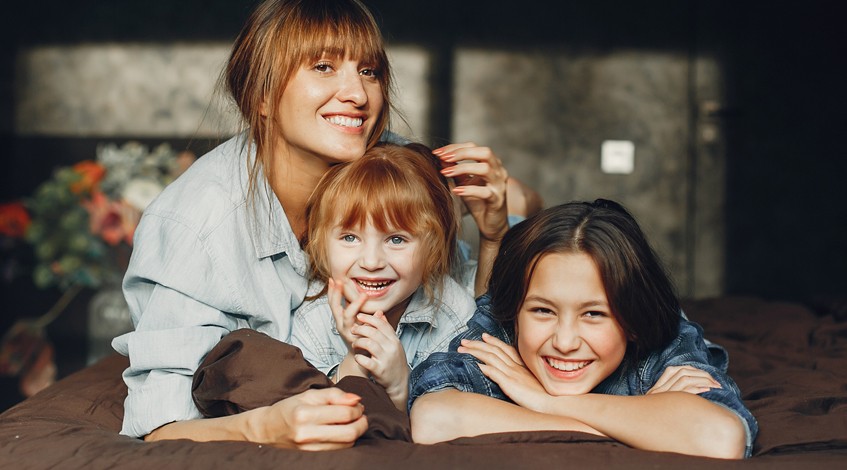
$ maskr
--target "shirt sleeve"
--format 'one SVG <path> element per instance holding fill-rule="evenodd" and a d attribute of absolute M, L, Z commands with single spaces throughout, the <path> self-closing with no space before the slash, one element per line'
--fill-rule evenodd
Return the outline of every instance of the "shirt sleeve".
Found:
<path fill-rule="evenodd" d="M 717 344 L 705 342 L 702 328 L 695 323 L 681 319 L 679 335 L 670 346 L 663 351 L 658 360 L 648 366 L 651 367 L 650 380 L 643 384 L 641 392 L 646 393 L 656 382 L 667 367 L 686 365 L 694 367 L 709 373 L 723 388 L 714 388 L 699 395 L 704 398 L 735 413 L 744 424 L 747 438 L 745 456 L 749 457 L 752 453 L 753 442 L 758 432 L 758 424 L 751 412 L 746 408 L 741 397 L 741 392 L 734 380 L 710 356 L 712 350 L 717 347 L 724 351 Z"/>
<path fill-rule="evenodd" d="M 346 348 L 342 351 L 337 351 L 331 336 L 336 330 L 329 305 L 326 301 L 326 295 L 316 300 L 304 303 L 295 313 L 292 325 L 291 344 L 299 348 L 302 352 L 305 359 L 311 364 L 326 375 L 330 375 L 347 353 Z"/>
<path fill-rule="evenodd" d="M 222 299 L 235 297 L 222 269 L 217 266 L 199 238 L 181 225 L 169 223 L 148 216 L 139 226 L 134 253 L 123 285 L 135 330 L 112 340 L 115 350 L 129 357 L 130 363 L 123 376 L 128 388 L 121 434 L 133 437 L 143 437 L 162 425 L 172 422 L 200 418 L 200 414 L 192 400 L 191 387 L 193 374 L 205 355 L 227 334 L 236 328 L 236 320 L 222 311 Z"/>

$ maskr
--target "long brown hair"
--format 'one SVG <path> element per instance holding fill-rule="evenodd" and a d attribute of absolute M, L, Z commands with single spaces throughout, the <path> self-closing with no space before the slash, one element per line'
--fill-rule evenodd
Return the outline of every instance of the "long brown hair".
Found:
<path fill-rule="evenodd" d="M 389 120 L 391 73 L 380 30 L 369 10 L 359 0 L 267 0 L 257 7 L 247 21 L 235 42 L 223 77 L 228 91 L 238 107 L 251 138 L 249 145 L 255 146 L 256 157 L 249 169 L 249 191 L 251 195 L 255 193 L 259 171 L 263 171 L 268 181 L 272 181 L 275 169 L 271 163 L 278 124 L 262 117 L 261 108 L 265 107 L 266 115 L 271 116 L 286 86 L 299 67 L 324 55 L 336 57 L 354 57 L 374 68 L 381 86 L 384 102 L 372 134 L 369 138 L 368 147 L 377 142 Z"/>
<path fill-rule="evenodd" d="M 453 209 L 451 194 L 443 177 L 438 171 L 428 149 L 421 145 L 406 147 L 385 143 L 379 143 L 367 151 L 363 157 L 353 162 L 334 166 L 324 175 L 307 204 L 306 213 L 308 227 L 303 246 L 310 259 L 310 279 L 326 282 L 330 276 L 327 242 L 330 232 L 339 225 L 345 229 L 358 228 L 369 222 L 382 231 L 401 229 L 407 231 L 420 240 L 419 261 L 424 263 L 423 278 L 425 290 L 431 300 L 435 298 L 445 276 L 449 274 L 456 255 L 457 217 Z"/>
<path fill-rule="evenodd" d="M 493 266 L 489 286 L 493 316 L 513 334 L 518 313 L 521 308 L 535 267 L 542 256 L 549 253 L 584 253 L 591 257 L 598 267 L 612 312 L 629 338 L 628 356 L 636 361 L 650 352 L 665 347 L 679 332 L 680 307 L 672 281 L 632 215 L 621 205 L 612 201 L 600 199 L 593 202 L 573 202 L 546 209 L 512 228 L 503 239 L 500 250 Z"/>

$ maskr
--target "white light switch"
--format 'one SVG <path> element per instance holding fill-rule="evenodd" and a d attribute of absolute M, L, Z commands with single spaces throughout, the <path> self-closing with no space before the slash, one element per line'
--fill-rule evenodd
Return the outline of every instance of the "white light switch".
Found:
<path fill-rule="evenodd" d="M 630 141 L 618 140 L 605 140 L 601 146 L 601 168 L 604 173 L 611 174 L 632 174 L 634 167 L 634 143 Z"/>

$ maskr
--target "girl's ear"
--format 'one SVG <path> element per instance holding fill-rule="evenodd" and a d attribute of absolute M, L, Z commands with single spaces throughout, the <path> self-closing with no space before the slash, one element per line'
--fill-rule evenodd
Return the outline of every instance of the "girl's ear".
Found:
<path fill-rule="evenodd" d="M 267 98 L 264 98 L 260 104 L 259 111 L 260 116 L 267 118 L 268 117 L 268 113 Z"/>

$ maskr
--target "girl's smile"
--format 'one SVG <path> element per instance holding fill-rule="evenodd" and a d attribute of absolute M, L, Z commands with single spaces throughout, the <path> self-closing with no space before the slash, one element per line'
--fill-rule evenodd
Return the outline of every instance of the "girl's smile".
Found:
<path fill-rule="evenodd" d="M 574 395 L 588 393 L 618 368 L 624 357 L 627 345 L 626 335 L 610 309 L 598 268 L 591 257 L 583 253 L 548 253 L 539 259 L 531 277 L 526 296 L 517 318 L 517 335 L 518 351 L 527 367 L 551 395 Z"/>
<path fill-rule="evenodd" d="M 420 242 L 413 235 L 403 230 L 394 230 L 382 231 L 369 222 L 363 227 L 348 229 L 337 226 L 328 234 L 327 254 L 331 276 L 334 280 L 343 282 L 345 286 L 345 295 L 350 301 L 364 294 L 369 298 L 362 308 L 362 312 L 373 313 L 381 310 L 393 325 L 404 311 L 412 294 L 422 285 L 424 265 L 419 255 Z"/>

